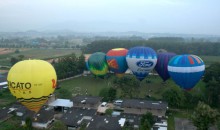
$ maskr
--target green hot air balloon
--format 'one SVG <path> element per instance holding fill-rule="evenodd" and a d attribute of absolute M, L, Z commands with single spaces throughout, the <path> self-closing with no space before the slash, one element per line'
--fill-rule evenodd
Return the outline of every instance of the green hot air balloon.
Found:
<path fill-rule="evenodd" d="M 92 73 L 97 76 L 102 77 L 108 72 L 108 66 L 106 61 L 106 57 L 105 53 L 99 52 L 95 52 L 97 53 L 93 53 L 89 58 L 88 61 L 88 65 L 89 69 L 91 72 Z"/>

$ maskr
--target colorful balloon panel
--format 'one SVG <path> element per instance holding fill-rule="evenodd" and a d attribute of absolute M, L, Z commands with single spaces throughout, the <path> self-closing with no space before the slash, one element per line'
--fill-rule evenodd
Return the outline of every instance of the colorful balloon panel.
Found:
<path fill-rule="evenodd" d="M 48 99 L 48 96 L 53 93 L 56 87 L 56 83 L 57 79 L 56 73 L 52 65 L 49 63 L 45 61 L 39 60 L 25 60 L 17 63 L 9 70 L 8 77 L 7 77 L 9 89 L 12 95 L 16 97 L 18 101 L 29 109 L 33 111 L 38 112 L 42 106 L 44 104 L 45 104 Z"/>
<path fill-rule="evenodd" d="M 164 81 L 165 81 L 170 78 L 170 75 L 169 75 L 167 67 L 168 67 L 169 60 L 177 54 L 165 52 L 161 52 L 163 53 L 158 53 L 157 56 L 157 63 L 155 67 L 155 69 L 159 75 L 163 80 Z"/>
<path fill-rule="evenodd" d="M 168 65 L 168 71 L 171 77 L 177 85 L 178 85 L 182 88 L 187 90 L 191 90 L 198 82 L 200 80 L 204 73 L 205 67 L 205 65 L 202 59 L 199 57 L 195 55 L 191 55 L 187 54 L 185 55 L 180 55 L 173 57 L 170 61 Z"/>
<path fill-rule="evenodd" d="M 90 56 L 90 54 L 83 55 L 85 56 L 85 62 L 87 70 L 89 70 L 88 60 Z"/>
<path fill-rule="evenodd" d="M 118 75 L 121 75 L 122 74 L 127 70 L 128 66 L 127 67 L 126 57 L 128 50 L 124 48 L 115 48 L 117 49 L 112 49 L 107 52 L 106 57 L 107 62 L 110 70 Z"/>
<path fill-rule="evenodd" d="M 94 53 L 89 57 L 88 62 L 89 69 L 94 75 L 101 76 L 101 77 L 105 75 L 106 75 L 106 74 L 108 71 L 108 66 L 106 61 L 106 57 L 105 53 L 99 52 L 95 52 L 97 53 Z"/>
<path fill-rule="evenodd" d="M 155 51 L 151 48 L 147 47 L 134 47 L 129 50 L 127 55 L 126 58 L 127 63 L 129 68 L 133 73 L 139 80 L 143 80 L 155 66 L 157 61 L 157 55 Z"/>

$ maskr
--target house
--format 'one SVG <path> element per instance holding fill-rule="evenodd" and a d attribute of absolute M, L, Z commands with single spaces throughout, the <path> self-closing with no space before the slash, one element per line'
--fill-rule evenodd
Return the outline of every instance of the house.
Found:
<path fill-rule="evenodd" d="M 141 119 L 141 115 L 133 114 L 123 113 L 119 116 L 122 118 L 125 118 L 126 119 L 126 123 L 129 124 L 130 128 L 131 126 L 133 130 L 139 130 L 139 127 Z"/>
<path fill-rule="evenodd" d="M 55 119 L 54 118 L 55 112 L 52 110 L 48 110 L 46 106 L 43 106 L 39 112 L 37 113 L 36 113 L 32 111 L 27 110 L 27 108 L 25 111 L 21 111 L 24 112 L 21 117 L 21 122 L 22 124 L 20 125 L 25 125 L 25 121 L 29 116 L 32 120 L 32 126 L 38 128 L 46 129 L 50 127 L 50 126 L 54 121 Z M 16 110 L 19 111 L 21 110 Z"/>
<path fill-rule="evenodd" d="M 0 89 L 5 88 L 7 88 L 7 74 L 9 73 L 4 73 L 6 74 L 0 74 Z"/>
<path fill-rule="evenodd" d="M 79 127 L 82 123 L 83 122 L 88 123 L 93 117 L 96 113 L 96 110 L 94 109 L 86 109 L 74 107 L 70 109 L 65 113 L 63 115 L 60 119 L 63 123 L 64 122 L 67 127 L 68 130 L 73 130 Z"/>
<path fill-rule="evenodd" d="M 89 96 L 78 95 L 77 97 L 76 95 L 73 99 L 74 107 L 79 107 L 84 108 L 82 107 L 88 108 L 97 109 L 98 107 L 101 103 L 102 97 L 93 96 Z"/>
<path fill-rule="evenodd" d="M 66 110 L 69 109 L 73 107 L 73 102 L 68 99 L 57 99 L 53 101 L 51 101 L 48 105 L 49 107 L 53 107 L 54 109 L 55 110 L 64 112 L 68 111 Z"/>
<path fill-rule="evenodd" d="M 125 99 L 127 100 L 123 100 L 123 102 L 121 106 L 124 110 L 124 113 L 139 114 L 145 114 L 147 112 L 151 112 L 153 115 L 158 116 L 165 116 L 166 111 L 168 108 L 168 104 L 167 102 L 157 101 L 140 100 L 136 99 Z"/>
<path fill-rule="evenodd" d="M 125 121 L 125 118 L 116 117 L 108 116 L 103 116 L 95 115 L 95 117 L 94 115 L 92 119 L 87 125 L 87 126 L 86 130 L 121 130 L 124 125 Z"/>
<path fill-rule="evenodd" d="M 11 112 L 15 110 L 13 109 L 8 108 L 6 107 L 2 107 L 4 108 L 0 108 L 0 123 L 3 122 L 11 117 L 12 117 L 12 116 Z"/>

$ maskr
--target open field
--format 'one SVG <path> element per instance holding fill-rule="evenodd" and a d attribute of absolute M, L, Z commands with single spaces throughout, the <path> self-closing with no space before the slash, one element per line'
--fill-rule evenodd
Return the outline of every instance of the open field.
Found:
<path fill-rule="evenodd" d="M 111 76 L 107 79 L 103 79 L 96 77 L 96 79 L 93 75 L 89 75 L 87 76 L 83 76 L 67 80 L 60 82 L 60 85 L 61 89 L 66 89 L 70 91 L 74 94 L 75 94 L 78 92 L 80 92 L 80 94 L 85 94 L 86 89 L 88 95 L 98 96 L 101 89 L 106 88 L 112 87 L 114 86 L 113 81 L 113 79 L 116 77 L 113 75 Z M 145 95 L 150 95 L 154 98 L 158 99 L 162 99 L 162 93 L 167 89 L 171 88 L 178 87 L 172 80 L 169 80 L 164 84 L 159 76 L 154 75 L 150 75 L 152 76 L 149 76 L 144 80 L 140 82 L 140 87 L 138 87 L 136 88 L 140 90 L 139 97 L 136 98 L 144 98 L 147 96 Z M 202 94 L 205 84 L 201 81 L 189 92 L 191 93 Z M 120 94 L 116 94 L 118 95 L 118 99 L 120 96 Z M 60 89 L 59 89 L 55 91 L 60 91 Z M 148 80 L 149 82 L 149 83 L 147 82 Z M 119 92 L 120 93 L 120 89 Z"/>
<path fill-rule="evenodd" d="M 0 66 L 9 66 L 11 65 L 10 62 L 11 57 L 16 57 L 16 58 L 20 55 L 24 55 L 24 59 L 46 59 L 44 60 L 48 59 L 60 57 L 67 55 L 68 55 L 74 52 L 77 56 L 81 54 L 81 51 L 80 50 L 66 49 L 22 49 L 20 50 L 19 48 L 20 52 L 18 53 L 14 53 L 14 50 L 13 53 L 3 54 L 1 55 L 0 53 Z"/>
<path fill-rule="evenodd" d="M 206 66 L 208 66 L 213 63 L 216 62 L 220 62 L 220 56 L 200 56 L 204 62 Z"/>

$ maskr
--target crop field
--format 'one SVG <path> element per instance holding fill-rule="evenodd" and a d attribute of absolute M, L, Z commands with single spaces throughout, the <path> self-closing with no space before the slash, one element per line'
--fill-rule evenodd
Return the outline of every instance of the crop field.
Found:
<path fill-rule="evenodd" d="M 24 59 L 46 59 L 44 60 L 48 59 L 60 57 L 67 55 L 68 55 L 74 52 L 77 56 L 81 54 L 81 51 L 80 50 L 66 49 L 21 49 L 21 50 L 19 49 L 20 52 L 18 53 L 14 53 L 14 51 L 10 53 L 4 54 L 0 54 L 0 66 L 9 66 L 11 65 L 10 62 L 11 57 L 16 57 L 16 59 L 19 55 L 23 55 L 24 57 Z"/>

